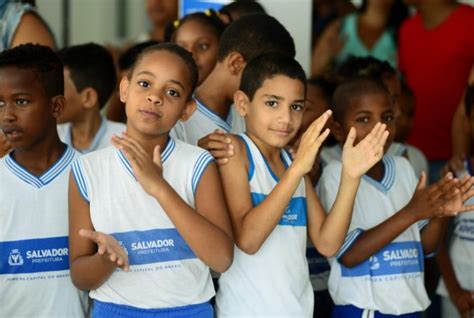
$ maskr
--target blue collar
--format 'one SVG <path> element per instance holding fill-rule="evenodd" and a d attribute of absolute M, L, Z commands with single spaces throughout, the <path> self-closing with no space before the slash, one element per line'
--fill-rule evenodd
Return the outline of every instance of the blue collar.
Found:
<path fill-rule="evenodd" d="M 81 150 L 77 149 L 75 150 L 83 154 L 91 152 L 97 150 L 97 148 L 106 131 L 107 121 L 107 119 L 103 116 L 101 116 L 101 121 L 99 129 L 94 137 L 92 142 L 89 148 L 87 149 Z M 69 145 L 73 146 L 72 139 L 72 124 L 68 124 L 67 131 L 65 137 L 65 143 Z"/>
<path fill-rule="evenodd" d="M 366 175 L 363 176 L 364 180 L 371 184 L 380 191 L 386 193 L 388 192 L 394 183 L 395 179 L 395 162 L 393 158 L 389 155 L 385 155 L 382 160 L 384 168 L 384 176 L 380 182 Z"/>
<path fill-rule="evenodd" d="M 232 114 L 231 110 L 229 110 L 229 114 L 226 122 L 220 116 L 200 102 L 197 98 L 194 97 L 197 106 L 197 110 L 205 116 L 207 117 L 219 127 L 228 133 L 231 132 Z"/>

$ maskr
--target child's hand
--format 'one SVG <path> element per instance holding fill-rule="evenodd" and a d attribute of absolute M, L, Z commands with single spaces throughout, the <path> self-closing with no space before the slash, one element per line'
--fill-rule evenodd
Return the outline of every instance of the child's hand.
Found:
<path fill-rule="evenodd" d="M 219 166 L 225 165 L 228 161 L 229 157 L 233 156 L 234 152 L 234 147 L 231 143 L 231 140 L 223 130 L 217 129 L 212 133 L 198 140 L 198 146 L 205 149 L 209 151 L 216 160 Z"/>
<path fill-rule="evenodd" d="M 359 178 L 363 175 L 376 163 L 383 157 L 384 151 L 384 145 L 388 136 L 388 132 L 385 124 L 377 123 L 368 135 L 355 146 L 354 145 L 354 141 L 356 137 L 356 132 L 355 128 L 351 128 L 348 135 L 345 143 L 343 147 L 342 156 L 343 172 L 354 178 Z"/>
<path fill-rule="evenodd" d="M 114 237 L 101 232 L 94 231 L 82 229 L 78 232 L 80 236 L 90 239 L 98 245 L 98 254 L 104 256 L 104 258 L 111 262 L 116 266 L 120 268 L 125 271 L 129 271 L 129 265 L 128 256 L 124 249 Z"/>
<path fill-rule="evenodd" d="M 462 199 L 461 192 L 458 188 L 458 180 L 453 178 L 452 174 L 450 173 L 434 184 L 433 184 L 426 188 L 426 173 L 422 172 L 417 188 L 407 207 L 416 214 L 419 219 L 428 219 L 434 217 L 455 216 L 462 207 Z"/>
<path fill-rule="evenodd" d="M 140 143 L 127 135 L 124 132 L 121 137 L 115 135 L 112 139 L 112 144 L 123 152 L 131 164 L 133 172 L 137 180 L 148 194 L 153 195 L 158 185 L 157 181 L 162 180 L 162 168 L 160 146 L 157 145 L 154 149 L 153 158 L 151 158 Z"/>
<path fill-rule="evenodd" d="M 321 134 L 321 131 L 324 127 L 332 112 L 329 110 L 324 113 L 310 125 L 304 134 L 302 135 L 301 140 L 292 165 L 293 169 L 298 169 L 299 173 L 302 175 L 309 173 L 312 168 L 318 151 L 320 147 L 326 138 L 329 134 L 329 129 L 325 129 Z"/>
<path fill-rule="evenodd" d="M 461 197 L 461 201 L 465 203 L 465 202 L 473 196 L 474 196 L 474 177 L 469 176 L 465 176 L 465 177 L 458 181 L 457 186 L 460 191 Z M 474 204 L 470 204 L 472 205 L 463 205 L 458 212 L 460 213 L 463 212 L 470 211 L 474 210 Z"/>
<path fill-rule="evenodd" d="M 460 290 L 458 291 L 452 295 L 451 294 L 451 298 L 458 311 L 459 312 L 461 317 L 472 317 L 464 314 L 466 313 L 470 313 L 472 309 L 473 311 L 474 309 L 474 291 L 470 291 L 462 289 L 458 289 Z"/>

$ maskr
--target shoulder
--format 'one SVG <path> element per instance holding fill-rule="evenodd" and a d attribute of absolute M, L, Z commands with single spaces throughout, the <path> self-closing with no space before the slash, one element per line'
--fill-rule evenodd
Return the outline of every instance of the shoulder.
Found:
<path fill-rule="evenodd" d="M 185 165 L 192 166 L 199 160 L 213 161 L 214 159 L 210 153 L 206 150 L 197 146 L 192 145 L 188 143 L 178 139 L 171 138 L 170 141 L 171 144 L 165 150 L 162 154 L 162 159 L 167 159 L 167 156 L 173 155 L 177 157 L 180 166 Z M 168 150 L 171 153 L 167 154 Z M 183 159 L 182 161 L 179 159 Z"/>
<path fill-rule="evenodd" d="M 105 165 L 107 165 L 111 162 L 108 161 L 111 156 L 116 154 L 117 152 L 116 148 L 112 146 L 109 146 L 104 148 L 87 153 L 82 155 L 77 152 L 78 153 L 77 157 L 78 161 L 86 163 L 86 162 L 91 164 L 96 163 L 101 163 Z"/>

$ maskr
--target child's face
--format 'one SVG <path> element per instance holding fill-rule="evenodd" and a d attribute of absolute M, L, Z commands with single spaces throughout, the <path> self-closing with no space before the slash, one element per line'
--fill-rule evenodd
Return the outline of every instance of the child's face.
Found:
<path fill-rule="evenodd" d="M 74 83 L 71 78 L 71 73 L 68 68 L 64 68 L 64 88 L 65 92 L 66 104 L 63 112 L 58 119 L 58 123 L 62 123 L 71 122 L 77 121 L 81 117 L 83 110 L 81 94 L 78 91 Z"/>
<path fill-rule="evenodd" d="M 267 145 L 278 148 L 282 148 L 288 144 L 297 133 L 303 119 L 305 95 L 304 89 L 304 85 L 300 80 L 294 79 L 282 75 L 278 75 L 264 81 L 261 87 L 256 91 L 252 100 L 245 99 L 242 106 L 240 100 L 236 103 L 240 113 L 245 117 L 247 132 Z"/>
<path fill-rule="evenodd" d="M 53 101 L 46 94 L 38 79 L 33 72 L 29 70 L 19 69 L 15 67 L 5 67 L 0 70 L 0 127 L 10 143 L 15 149 L 28 150 L 36 145 L 49 136 L 51 132 L 56 130 L 56 118 L 61 111 Z"/>
<path fill-rule="evenodd" d="M 321 89 L 316 85 L 308 84 L 307 87 L 306 100 L 305 105 L 305 109 L 300 129 L 301 132 L 304 133 L 314 120 L 321 116 L 330 106 L 326 100 L 325 96 Z"/>
<path fill-rule="evenodd" d="M 336 124 L 340 129 L 335 135 L 340 144 L 344 143 L 351 127 L 355 128 L 357 134 L 355 144 L 356 144 L 368 135 L 377 122 L 386 123 L 389 135 L 384 147 L 384 154 L 392 142 L 396 132 L 395 121 L 395 109 L 388 95 L 381 93 L 374 93 L 372 94 L 367 94 L 355 99 L 353 99 L 345 112 L 342 122 Z"/>
<path fill-rule="evenodd" d="M 181 58 L 176 55 L 164 50 L 146 54 L 136 66 L 130 79 L 124 76 L 120 84 L 120 100 L 126 104 L 127 126 L 127 132 L 131 133 L 134 132 L 144 135 L 157 137 L 161 135 L 167 134 L 176 123 L 178 119 L 186 119 L 192 114 L 194 103 L 192 100 L 188 102 L 188 97 L 191 92 L 191 85 L 189 72 Z"/>
<path fill-rule="evenodd" d="M 180 26 L 176 34 L 175 42 L 193 54 L 193 57 L 198 67 L 199 73 L 199 85 L 208 76 L 216 64 L 219 44 L 219 40 L 215 33 L 209 27 L 198 21 L 194 20 L 189 20 Z"/>

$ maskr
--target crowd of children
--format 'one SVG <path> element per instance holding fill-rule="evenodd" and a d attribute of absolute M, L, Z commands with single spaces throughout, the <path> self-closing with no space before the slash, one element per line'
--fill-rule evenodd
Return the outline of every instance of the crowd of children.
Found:
<path fill-rule="evenodd" d="M 111 54 L 102 46 L 91 43 L 64 48 L 57 52 L 39 44 L 26 44 L 0 52 L 0 176 L 0 317 L 23 317 L 390 317 L 421 318 L 431 302 L 424 281 L 425 259 L 435 258 L 442 275 L 437 291 L 441 297 L 443 318 L 474 317 L 474 187 L 473 158 L 467 157 L 463 166 L 428 185 L 427 162 L 420 150 L 406 143 L 413 115 L 414 95 L 389 63 L 370 57 L 351 57 L 336 70 L 307 80 L 301 65 L 294 58 L 297 49 L 289 32 L 278 20 L 264 13 L 234 14 L 230 5 L 223 21 L 215 11 L 197 12 L 167 25 L 164 42 L 148 41 L 132 47 L 119 58 L 119 76 Z M 474 86 L 467 86 L 464 103 L 466 139 L 474 140 Z M 106 118 L 104 109 L 117 115 L 117 123 Z"/>

